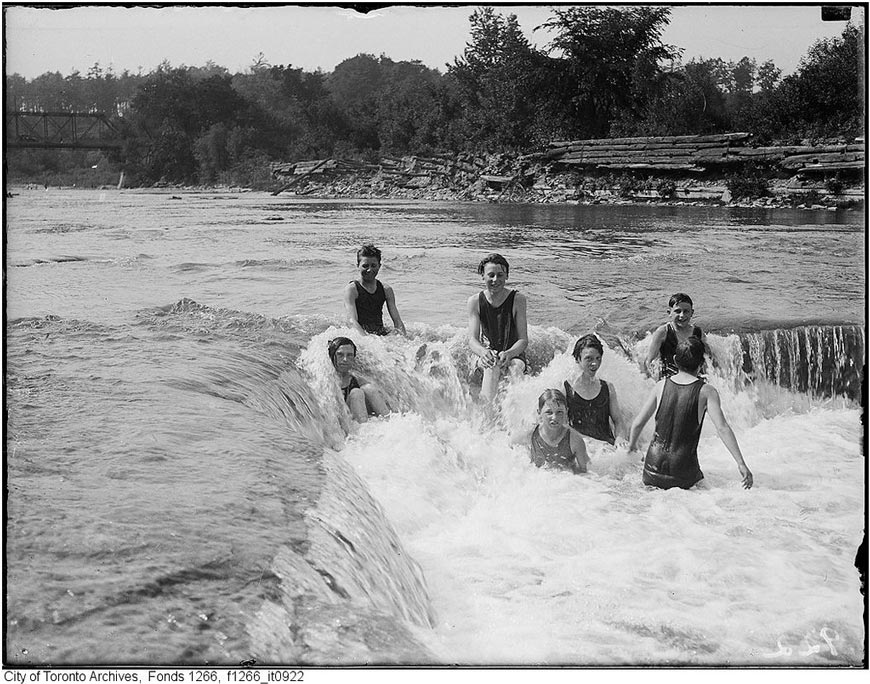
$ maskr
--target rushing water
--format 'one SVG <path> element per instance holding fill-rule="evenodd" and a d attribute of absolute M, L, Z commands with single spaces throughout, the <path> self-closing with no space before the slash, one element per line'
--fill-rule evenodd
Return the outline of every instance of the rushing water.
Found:
<path fill-rule="evenodd" d="M 14 664 L 126 663 L 481 664 L 856 666 L 864 655 L 863 603 L 854 559 L 863 536 L 865 464 L 859 401 L 865 354 L 864 216 L 860 213 L 688 207 L 542 206 L 310 200 L 254 194 L 21 190 L 6 202 L 7 659 Z M 665 319 L 668 295 L 689 291 L 716 360 L 711 377 L 757 482 L 751 491 L 741 489 L 735 465 L 708 423 L 699 450 L 706 483 L 690 492 L 645 489 L 635 455 L 590 442 L 591 472 L 583 477 L 531 467 L 522 440 L 533 425 L 537 394 L 577 372 L 568 349 L 579 334 L 596 329 L 608 345 L 600 375 L 614 384 L 629 420 L 653 384 L 639 369 L 650 330 Z M 483 416 L 470 388 L 464 300 L 480 286 L 475 264 L 492 250 L 511 261 L 510 283 L 529 297 L 531 375 L 505 390 L 495 422 Z M 355 248 L 370 240 L 385 250 L 381 278 L 393 286 L 410 338 L 358 338 L 360 371 L 380 383 L 396 413 L 361 426 L 351 425 L 326 355 L 326 340 L 345 332 L 341 289 L 354 276 Z"/>

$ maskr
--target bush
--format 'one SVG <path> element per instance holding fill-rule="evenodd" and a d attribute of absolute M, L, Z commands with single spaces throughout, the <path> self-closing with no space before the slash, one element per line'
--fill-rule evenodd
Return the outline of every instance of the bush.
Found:
<path fill-rule="evenodd" d="M 731 194 L 733 200 L 746 199 L 754 199 L 769 196 L 770 194 L 768 179 L 756 174 L 750 174 L 741 176 L 735 175 L 731 176 L 726 182 L 726 186 Z"/>
<path fill-rule="evenodd" d="M 814 205 L 820 204 L 822 201 L 822 196 L 816 189 L 812 189 L 805 193 L 802 198 L 803 203 L 809 206 Z"/>
<path fill-rule="evenodd" d="M 641 183 L 632 175 L 625 174 L 620 176 L 616 183 L 617 195 L 623 198 L 629 198 L 635 195 L 635 193 L 642 189 Z"/>
<path fill-rule="evenodd" d="M 827 179 L 825 183 L 826 190 L 830 193 L 834 195 L 841 195 L 844 188 L 844 184 L 842 180 L 837 176 Z"/>
<path fill-rule="evenodd" d="M 656 189 L 660 197 L 664 199 L 669 199 L 673 198 L 676 192 L 677 188 L 676 182 L 670 179 L 662 179 L 658 184 Z"/>

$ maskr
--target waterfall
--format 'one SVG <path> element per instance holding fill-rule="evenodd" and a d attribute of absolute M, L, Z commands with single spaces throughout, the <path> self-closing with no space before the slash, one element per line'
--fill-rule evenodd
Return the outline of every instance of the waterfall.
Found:
<path fill-rule="evenodd" d="M 860 398 L 865 364 L 865 332 L 863 326 L 810 326 L 739 333 L 743 351 L 743 371 L 749 378 L 765 380 L 793 390 L 825 397 L 844 396 L 856 400 Z"/>

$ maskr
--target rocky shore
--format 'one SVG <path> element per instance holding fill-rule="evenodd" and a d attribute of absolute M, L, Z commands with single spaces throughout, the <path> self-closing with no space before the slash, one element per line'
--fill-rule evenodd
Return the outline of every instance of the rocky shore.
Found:
<path fill-rule="evenodd" d="M 272 165 L 271 171 L 277 187 L 272 194 L 288 193 L 321 198 L 385 198 L 442 201 L 474 201 L 534 203 L 718 205 L 831 209 L 861 206 L 864 201 L 864 140 L 757 147 L 748 146 L 749 133 L 734 133 L 709 136 L 683 136 L 572 141 L 551 144 L 549 149 L 530 154 L 453 155 L 444 154 L 427 157 L 383 157 L 375 162 L 325 159 Z"/>
<path fill-rule="evenodd" d="M 826 189 L 823 183 L 802 182 L 796 179 L 771 180 L 768 196 L 736 199 L 731 196 L 726 178 L 703 180 L 684 178 L 670 179 L 664 195 L 657 187 L 661 183 L 651 180 L 628 182 L 621 178 L 583 177 L 562 173 L 541 173 L 535 177 L 530 187 L 507 192 L 497 184 L 481 180 L 460 189 L 433 184 L 420 187 L 408 187 L 387 182 L 377 175 L 354 174 L 337 178 L 313 178 L 299 185 L 287 194 L 315 198 L 402 199 L 432 201 L 472 201 L 529 203 L 610 204 L 709 205 L 724 205 L 746 207 L 793 207 L 805 209 L 859 208 L 864 204 L 864 187 L 860 186 L 847 188 L 836 194 Z"/>

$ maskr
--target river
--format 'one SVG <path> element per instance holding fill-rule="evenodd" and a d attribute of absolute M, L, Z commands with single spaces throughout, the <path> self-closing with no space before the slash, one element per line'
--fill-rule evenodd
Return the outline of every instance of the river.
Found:
<path fill-rule="evenodd" d="M 6 201 L 7 662 L 14 664 L 321 664 L 860 666 L 864 646 L 863 603 L 854 559 L 863 535 L 866 472 L 859 401 L 865 354 L 864 213 L 678 206 L 597 206 L 321 200 L 254 193 L 20 188 Z M 607 345 L 599 375 L 614 384 L 629 421 L 654 383 L 638 368 L 652 329 L 666 319 L 668 296 L 677 290 L 690 293 L 717 364 L 710 376 L 756 480 L 751 491 L 741 489 L 737 469 L 709 423 L 698 448 L 706 482 L 691 491 L 644 488 L 638 462 L 622 450 L 590 443 L 590 473 L 579 476 L 533 468 L 522 440 L 534 424 L 537 395 L 577 371 L 569 350 L 577 336 L 595 329 Z M 465 334 L 465 300 L 481 286 L 475 265 L 492 250 L 510 261 L 510 285 L 528 296 L 531 374 L 503 391 L 494 423 L 473 399 Z M 385 253 L 380 278 L 393 286 L 409 337 L 357 338 L 344 324 L 341 290 L 355 275 L 355 250 L 372 241 Z M 358 340 L 361 372 L 380 383 L 396 413 L 360 426 L 350 424 L 326 354 L 326 341 L 342 333 Z"/>

